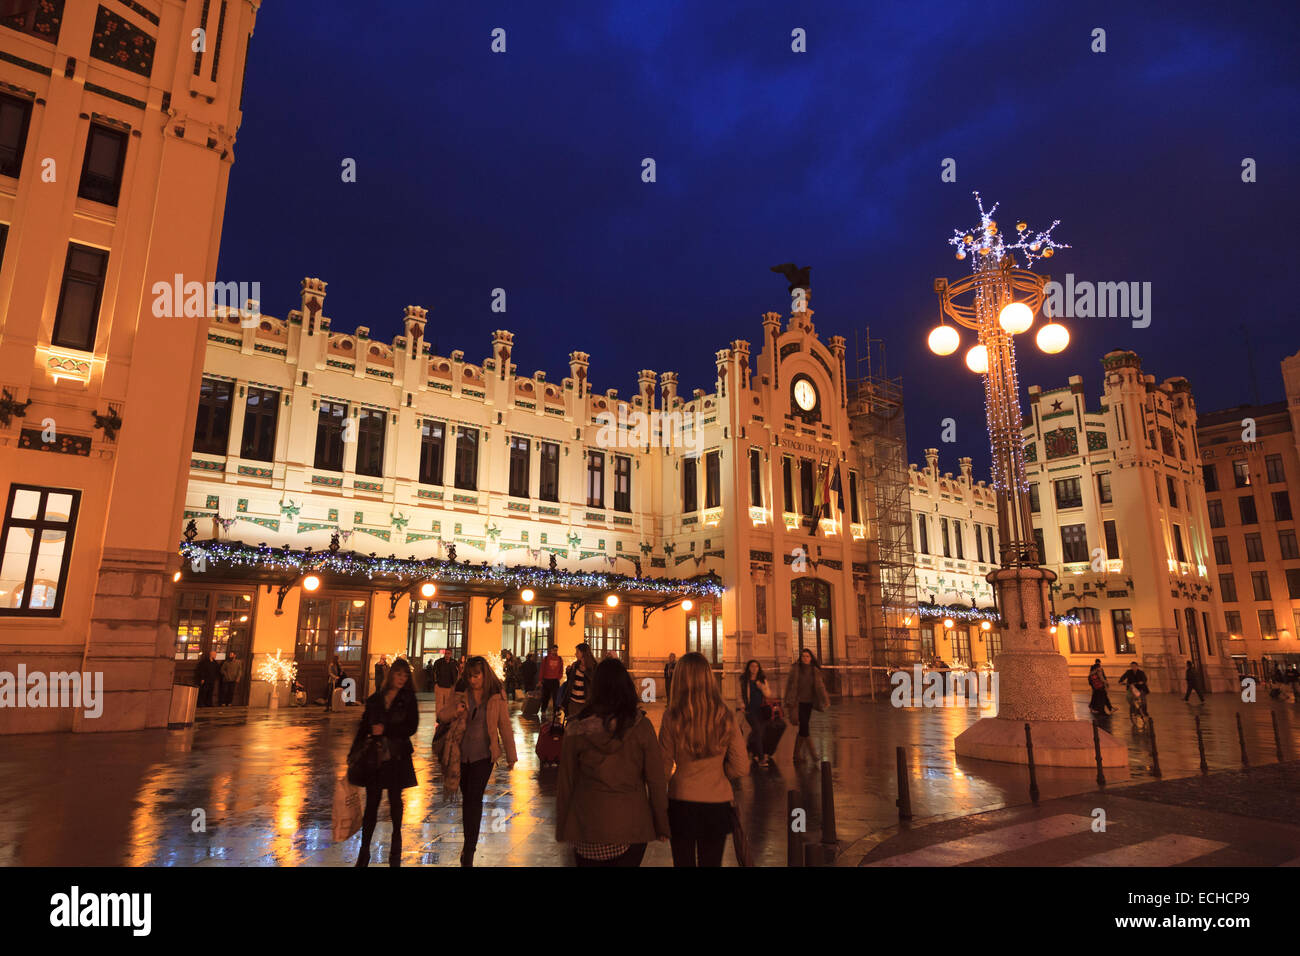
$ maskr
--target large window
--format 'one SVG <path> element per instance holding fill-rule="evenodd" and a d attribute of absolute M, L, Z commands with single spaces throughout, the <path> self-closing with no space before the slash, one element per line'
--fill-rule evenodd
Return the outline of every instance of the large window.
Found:
<path fill-rule="evenodd" d="M 274 460 L 274 455 L 280 395 L 277 391 L 248 385 L 241 448 L 241 458 L 269 462 Z"/>
<path fill-rule="evenodd" d="M 1210 493 L 1219 491 L 1216 468 L 1214 464 L 1205 464 L 1202 466 L 1203 478 L 1206 492 Z"/>
<path fill-rule="evenodd" d="M 793 481 L 792 459 L 787 456 L 782 459 L 783 493 L 783 507 L 785 512 L 792 514 L 795 510 L 795 505 Z"/>
<path fill-rule="evenodd" d="M 1274 611 L 1271 609 L 1262 609 L 1257 612 L 1261 636 L 1264 640 L 1276 640 L 1278 636 Z"/>
<path fill-rule="evenodd" d="M 502 614 L 502 647 L 513 652 L 522 660 L 530 653 L 535 653 L 538 664 L 552 642 L 554 606 L 525 603 L 505 604 Z"/>
<path fill-rule="evenodd" d="M 683 482 L 683 512 L 692 513 L 698 510 L 698 458 L 687 456 L 682 459 L 681 463 Z"/>
<path fill-rule="evenodd" d="M 1225 521 L 1222 503 L 1219 499 L 1207 501 L 1210 528 L 1221 528 L 1225 526 Z"/>
<path fill-rule="evenodd" d="M 91 123 L 78 192 L 79 197 L 113 206 L 117 206 L 122 182 L 122 174 L 129 138 L 126 132 Z"/>
<path fill-rule="evenodd" d="M 233 393 L 233 382 L 203 377 L 201 382 L 193 448 L 195 452 L 214 455 L 226 455 Z"/>
<path fill-rule="evenodd" d="M 24 155 L 32 105 L 30 100 L 16 98 L 8 95 L 0 94 L 0 175 L 17 178 L 20 173 Z"/>
<path fill-rule="evenodd" d="M 799 466 L 799 482 L 801 513 L 806 517 L 810 518 L 814 515 L 815 507 L 815 491 L 814 464 L 810 459 L 800 459 Z"/>
<path fill-rule="evenodd" d="M 1229 573 L 1219 575 L 1220 589 L 1220 593 L 1222 601 L 1227 602 L 1236 602 L 1238 599 L 1234 575 Z"/>
<path fill-rule="evenodd" d="M 422 667 L 426 661 L 439 657 L 444 649 L 450 649 L 455 660 L 466 652 L 466 604 L 419 600 L 412 600 L 410 604 L 408 627 L 408 658 L 413 665 L 418 664 Z"/>
<path fill-rule="evenodd" d="M 559 467 L 559 444 L 551 442 L 542 442 L 540 446 L 539 499 L 546 501 L 558 501 Z"/>
<path fill-rule="evenodd" d="M 605 500 L 604 493 L 604 475 L 605 457 L 603 452 L 589 450 L 587 458 L 587 507 L 603 508 Z"/>
<path fill-rule="evenodd" d="M 625 607 L 611 608 L 607 607 L 586 609 L 584 623 L 584 640 L 590 647 L 593 655 L 598 662 L 604 659 L 607 655 L 616 657 L 626 665 L 628 661 L 628 611 Z"/>
<path fill-rule="evenodd" d="M 1168 495 L 1168 503 L 1171 508 L 1177 508 L 1179 505 L 1177 487 L 1175 480 L 1171 476 L 1166 476 L 1166 484 Z"/>
<path fill-rule="evenodd" d="M 1086 607 L 1078 609 L 1075 613 L 1079 617 L 1081 624 L 1069 626 L 1070 649 L 1071 653 L 1078 653 L 1101 654 L 1103 650 L 1100 623 L 1100 613 L 1097 608 Z"/>
<path fill-rule="evenodd" d="M 721 602 L 706 598 L 698 600 L 697 604 L 686 616 L 686 650 L 699 653 L 716 667 L 720 667 L 723 660 L 723 639 L 721 609 Z"/>
<path fill-rule="evenodd" d="M 1251 495 L 1239 496 L 1239 507 L 1241 522 L 1243 524 L 1257 524 L 1258 520 L 1254 497 Z"/>
<path fill-rule="evenodd" d="M 320 401 L 318 407 L 318 420 L 314 464 L 317 469 L 335 471 L 343 471 L 343 442 L 348 406 L 344 403 L 329 401 Z"/>
<path fill-rule="evenodd" d="M 1177 525 L 1172 525 L 1176 560 L 1181 563 L 1186 563 L 1186 558 L 1181 527 Z"/>
<path fill-rule="evenodd" d="M 720 451 L 715 450 L 705 453 L 705 508 L 718 508 L 721 504 L 720 495 Z"/>
<path fill-rule="evenodd" d="M 1103 525 L 1106 551 L 1108 559 L 1113 560 L 1121 558 L 1120 548 L 1118 542 L 1117 525 L 1115 520 L 1104 520 Z"/>
<path fill-rule="evenodd" d="M 423 484 L 443 485 L 445 444 L 445 424 L 439 421 L 425 420 L 422 425 L 418 481 Z"/>
<path fill-rule="evenodd" d="M 949 527 L 949 520 L 945 517 L 940 517 L 940 526 L 943 555 L 946 559 L 952 557 Z"/>
<path fill-rule="evenodd" d="M 383 474 L 383 463 L 387 412 L 382 410 L 362 407 L 359 411 L 357 427 L 357 447 L 356 474 L 380 478 Z"/>
<path fill-rule="evenodd" d="M 477 429 L 460 426 L 457 429 L 455 473 L 455 487 L 462 490 L 477 490 L 478 457 L 479 447 L 479 433 Z"/>
<path fill-rule="evenodd" d="M 1216 564 L 1221 565 L 1231 564 L 1231 556 L 1229 542 L 1226 537 L 1217 536 L 1213 538 L 1213 549 Z"/>
<path fill-rule="evenodd" d="M 1057 509 L 1077 508 L 1082 506 L 1082 500 L 1080 479 L 1076 477 L 1054 481 L 1056 504 Z"/>
<path fill-rule="evenodd" d="M 1261 562 L 1265 560 L 1262 542 L 1262 536 L 1258 533 L 1248 533 L 1244 537 L 1247 560 L 1250 562 Z"/>
<path fill-rule="evenodd" d="M 1243 459 L 1233 461 L 1232 465 L 1234 477 L 1234 486 L 1237 488 L 1247 487 L 1251 484 L 1248 461 Z"/>
<path fill-rule="evenodd" d="M 509 440 L 509 496 L 523 498 L 529 498 L 530 461 L 531 455 L 531 440 L 525 437 L 511 436 Z"/>
<path fill-rule="evenodd" d="M 632 511 L 631 504 L 632 462 L 630 456 L 614 455 L 614 510 L 626 513 Z"/>
<path fill-rule="evenodd" d="M 1272 454 L 1266 456 L 1265 460 L 1267 479 L 1268 483 L 1279 483 L 1285 481 L 1285 473 L 1281 455 Z"/>
<path fill-rule="evenodd" d="M 1242 635 L 1242 621 L 1240 611 L 1233 610 L 1229 611 L 1225 611 L 1225 623 L 1230 639 L 1240 639 Z"/>
<path fill-rule="evenodd" d="M 749 456 L 750 474 L 750 503 L 752 507 L 759 508 L 763 507 L 762 481 L 761 477 L 762 473 L 761 454 L 760 450 L 756 448 L 751 448 Z"/>
<path fill-rule="evenodd" d="M 1071 563 L 1084 562 L 1088 560 L 1088 554 L 1086 532 L 1086 526 L 1082 524 L 1061 526 L 1062 558 L 1062 563 Z"/>
<path fill-rule="evenodd" d="M 997 563 L 997 555 L 994 542 L 994 534 L 992 524 L 985 528 L 986 533 L 988 560 L 990 564 Z M 1039 544 L 1039 561 L 1043 560 L 1044 558 L 1040 539 Z M 1041 530 L 1038 534 L 1041 540 Z"/>
<path fill-rule="evenodd" d="M 928 535 L 928 516 L 924 514 L 917 514 L 918 538 L 918 546 L 920 553 L 928 555 L 930 553 Z"/>
<path fill-rule="evenodd" d="M 52 336 L 53 345 L 88 352 L 94 350 L 103 289 L 109 252 L 70 242 Z"/>
<path fill-rule="evenodd" d="M 854 524 L 861 524 L 858 491 L 857 475 L 855 471 L 849 470 L 849 477 L 850 520 Z"/>
<path fill-rule="evenodd" d="M 1300 546 L 1297 545 L 1297 537 L 1294 529 L 1279 531 L 1279 541 L 1281 557 L 1284 560 L 1300 559 Z"/>
<path fill-rule="evenodd" d="M 173 655 L 175 662 L 174 678 L 179 682 L 193 680 L 199 662 L 212 652 L 218 662 L 224 662 L 229 654 L 234 653 L 243 664 L 241 679 L 232 691 L 231 703 L 238 705 L 247 703 L 246 692 L 250 678 L 251 637 L 253 628 L 253 595 L 251 591 L 183 588 L 177 591 L 174 614 L 175 632 Z"/>
<path fill-rule="evenodd" d="M 1300 599 L 1300 568 L 1292 568 L 1285 571 L 1289 598 L 1293 600 Z"/>
<path fill-rule="evenodd" d="M 1032 513 L 1039 513 L 1041 509 L 1039 486 L 1036 482 L 1029 485 L 1029 495 L 1030 509 Z"/>
<path fill-rule="evenodd" d="M 1111 477 L 1109 473 L 1104 473 L 1096 475 L 1100 503 L 1105 504 L 1112 503 L 1113 497 L 1111 483 Z"/>
<path fill-rule="evenodd" d="M 976 547 L 976 557 L 978 563 L 984 563 L 984 556 L 983 539 L 980 526 L 977 522 L 974 526 L 974 539 Z"/>
<path fill-rule="evenodd" d="M 1272 492 L 1272 501 L 1275 520 L 1280 521 L 1288 521 L 1292 520 L 1292 512 L 1289 497 L 1289 493 L 1286 491 Z"/>
<path fill-rule="evenodd" d="M 1136 653 L 1131 609 L 1112 609 L 1111 614 L 1115 648 L 1117 655 L 1131 655 Z"/>
<path fill-rule="evenodd" d="M 300 605 L 295 651 L 295 658 L 298 664 L 298 678 L 304 685 L 309 700 L 323 699 L 330 692 L 327 688 L 328 666 L 333 656 L 337 655 L 346 677 L 355 681 L 359 699 L 373 677 L 366 669 L 366 625 L 369 601 L 362 593 L 349 596 L 303 596 Z"/>
<path fill-rule="evenodd" d="M 1268 575 L 1267 571 L 1252 571 L 1251 577 L 1254 600 L 1259 601 L 1271 600 L 1271 592 Z"/>
<path fill-rule="evenodd" d="M 971 640 L 969 628 L 964 624 L 959 622 L 956 628 L 948 632 L 951 642 L 953 662 L 970 666 L 973 662 L 971 651 Z"/>
<path fill-rule="evenodd" d="M 962 521 L 954 519 L 953 526 L 954 542 L 956 550 L 956 557 L 960 560 L 964 560 L 964 535 Z"/>
<path fill-rule="evenodd" d="M 0 615 L 42 616 L 57 617 L 61 614 L 81 491 L 12 484 L 10 489 L 0 541 Z"/>

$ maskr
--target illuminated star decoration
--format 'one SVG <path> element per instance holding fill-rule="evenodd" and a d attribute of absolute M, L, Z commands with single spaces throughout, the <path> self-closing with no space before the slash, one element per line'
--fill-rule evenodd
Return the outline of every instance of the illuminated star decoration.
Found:
<path fill-rule="evenodd" d="M 970 230 L 954 230 L 954 236 L 948 242 L 957 248 L 956 259 L 972 258 L 972 269 L 977 271 L 983 266 L 986 259 L 995 264 L 1001 261 L 1004 256 L 1012 255 L 1014 261 L 1013 251 L 1019 251 L 1025 260 L 1025 268 L 1031 269 L 1034 261 L 1053 257 L 1056 249 L 1071 248 L 1068 244 L 1059 243 L 1051 238 L 1052 230 L 1059 224 L 1059 220 L 1054 221 L 1046 230 L 1032 233 L 1024 221 L 1016 222 L 1016 241 L 1012 243 L 1006 241 L 999 226 L 993 217 L 998 207 L 996 203 L 986 213 L 978 190 L 974 192 L 981 215 L 980 226 Z"/>

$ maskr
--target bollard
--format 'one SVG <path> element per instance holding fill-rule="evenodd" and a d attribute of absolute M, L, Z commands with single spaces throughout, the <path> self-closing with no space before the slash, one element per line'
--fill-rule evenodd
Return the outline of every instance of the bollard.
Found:
<path fill-rule="evenodd" d="M 837 833 L 831 765 L 829 761 L 823 760 L 821 766 L 822 808 L 822 844 L 826 847 L 830 848 L 829 852 L 834 854 L 837 843 Z"/>
<path fill-rule="evenodd" d="M 801 809 L 801 798 L 798 790 L 793 789 L 788 791 L 787 808 L 787 867 L 802 867 L 804 863 L 804 835 L 795 831 L 792 824 L 795 812 Z"/>
<path fill-rule="evenodd" d="M 1195 721 L 1200 762 L 1200 769 L 1203 774 L 1208 773 L 1208 766 L 1206 758 L 1200 716 L 1196 714 Z"/>
<path fill-rule="evenodd" d="M 1099 734 L 1099 729 L 1095 721 L 1092 727 L 1095 753 L 1095 757 L 1097 768 L 1097 780 L 1098 786 L 1104 788 L 1106 782 L 1103 770 L 1103 761 L 1100 747 Z"/>
<path fill-rule="evenodd" d="M 1272 711 L 1271 714 L 1277 755 L 1279 763 L 1284 761 L 1283 751 L 1277 715 L 1276 711 Z"/>
<path fill-rule="evenodd" d="M 1160 767 L 1156 735 L 1154 728 L 1154 719 L 1148 716 L 1147 719 L 1148 731 L 1150 738 L 1150 747 L 1152 759 L 1152 767 L 1153 775 L 1157 777 L 1162 777 L 1162 772 Z"/>
<path fill-rule="evenodd" d="M 899 810 L 899 820 L 911 820 L 913 815 L 911 806 L 909 776 L 906 754 L 903 746 L 896 747 L 898 791 L 898 797 L 895 803 Z"/>
<path fill-rule="evenodd" d="M 1036 777 L 1036 769 L 1034 759 L 1032 738 L 1030 724 L 1025 722 L 1025 729 L 1030 785 L 1030 792 L 1031 800 L 1034 804 L 1038 804 L 1039 792 Z"/>
<path fill-rule="evenodd" d="M 1246 745 L 1244 734 L 1244 730 L 1240 713 L 1236 713 L 1236 719 L 1242 763 L 1243 767 L 1249 767 Z"/>

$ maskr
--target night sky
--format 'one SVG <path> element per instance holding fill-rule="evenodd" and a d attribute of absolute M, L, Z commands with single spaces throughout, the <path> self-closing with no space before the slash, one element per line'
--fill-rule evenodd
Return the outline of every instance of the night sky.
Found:
<path fill-rule="evenodd" d="M 1152 282 L 1151 326 L 1137 330 L 1125 319 L 1073 319 L 1067 352 L 1048 358 L 1025 336 L 1020 341 L 1021 385 L 1057 386 L 1082 373 L 1091 407 L 1101 391 L 1100 357 L 1111 348 L 1134 348 L 1157 379 L 1186 375 L 1202 412 L 1253 401 L 1243 323 L 1253 348 L 1260 401 L 1282 398 L 1278 361 L 1300 348 L 1294 301 L 1300 192 L 1297 4 L 771 3 L 365 4 L 319 0 L 310 5 L 268 0 L 257 18 L 225 221 L 218 279 L 262 282 L 262 311 L 281 317 L 297 305 L 299 279 L 311 275 L 329 282 L 326 310 L 338 332 L 365 325 L 384 342 L 396 335 L 407 303 L 431 309 L 428 338 L 444 356 L 458 347 L 475 363 L 489 354 L 492 329 L 512 329 L 519 373 L 564 377 L 570 349 L 590 352 L 592 386 L 633 394 L 638 368 L 678 371 L 682 393 L 715 387 L 714 352 L 740 337 L 761 348 L 763 311 L 790 311 L 785 280 L 767 269 L 788 260 L 812 266 L 814 322 L 821 336 L 845 335 L 852 369 L 855 335 L 886 339 L 889 374 L 903 376 L 911 461 L 939 442 L 941 418 L 957 419 L 957 444 L 940 446 L 945 470 L 969 453 L 983 477 L 988 460 L 981 384 L 956 355 L 938 359 L 924 345 L 938 314 L 932 278 L 967 274 L 946 239 L 979 221 L 971 190 L 1000 203 L 999 225 L 1060 223 L 1054 237 L 1074 247 L 1035 267 L 1061 279 Z M 491 312 L 491 290 L 506 289 L 508 313 Z M 1256 159 L 1258 182 L 1242 183 L 1242 158 Z M 491 31 L 506 29 L 507 53 L 491 53 Z M 357 160 L 357 183 L 341 182 L 341 161 Z M 957 183 L 941 183 L 941 162 L 956 159 Z M 656 159 L 657 183 L 641 182 L 643 158 Z M 794 28 L 806 30 L 808 53 L 790 51 Z M 1105 28 L 1107 53 L 1091 52 L 1093 28 Z"/>

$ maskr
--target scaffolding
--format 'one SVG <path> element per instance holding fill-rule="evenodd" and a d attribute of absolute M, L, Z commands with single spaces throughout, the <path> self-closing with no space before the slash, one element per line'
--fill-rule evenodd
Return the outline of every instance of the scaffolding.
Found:
<path fill-rule="evenodd" d="M 902 378 L 888 376 L 884 340 L 872 338 L 868 326 L 864 335 L 855 333 L 856 376 L 849 383 L 849 423 L 864 487 L 867 509 L 870 577 L 870 661 L 873 667 L 891 668 L 909 666 L 920 659 L 916 584 Z"/>

